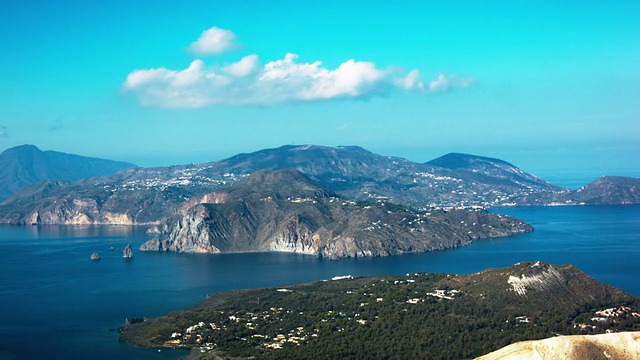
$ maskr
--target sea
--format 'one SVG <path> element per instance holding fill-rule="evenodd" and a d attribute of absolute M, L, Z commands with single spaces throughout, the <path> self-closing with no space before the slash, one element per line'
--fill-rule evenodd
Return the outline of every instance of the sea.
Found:
<path fill-rule="evenodd" d="M 117 329 L 129 317 L 151 317 L 187 307 L 205 298 L 207 294 L 236 289 L 266 287 L 323 280 L 336 276 L 400 275 L 411 272 L 441 272 L 455 274 L 473 273 L 491 267 L 505 267 L 521 261 L 543 261 L 555 264 L 572 264 L 596 279 L 620 288 L 636 296 L 640 296 L 640 206 L 622 206 L 522 207 L 492 209 L 492 212 L 515 216 L 535 226 L 535 232 L 512 237 L 476 241 L 468 246 L 452 250 L 385 257 L 332 260 L 287 253 L 259 253 L 212 255 L 138 252 L 139 246 L 149 238 L 143 227 L 99 226 L 0 226 L 0 359 L 180 359 L 188 354 L 183 350 L 145 349 L 119 342 Z M 134 259 L 124 259 L 121 252 L 128 243 L 136 249 Z M 92 252 L 100 254 L 100 261 L 89 260 Z"/>

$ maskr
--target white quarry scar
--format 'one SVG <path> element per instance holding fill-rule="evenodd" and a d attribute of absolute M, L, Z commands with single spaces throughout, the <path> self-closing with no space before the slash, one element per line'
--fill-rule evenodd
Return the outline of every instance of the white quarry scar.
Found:
<path fill-rule="evenodd" d="M 522 275 L 521 277 L 510 275 L 507 282 L 510 284 L 515 292 L 520 295 L 526 295 L 527 291 L 532 289 L 543 290 L 553 283 L 562 282 L 562 277 L 558 271 L 550 267 L 546 270 L 538 274 L 531 276 Z"/>

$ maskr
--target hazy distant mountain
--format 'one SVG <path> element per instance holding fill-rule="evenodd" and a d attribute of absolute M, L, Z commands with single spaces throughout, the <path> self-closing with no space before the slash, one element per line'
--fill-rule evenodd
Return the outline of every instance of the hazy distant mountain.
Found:
<path fill-rule="evenodd" d="M 295 169 L 273 171 L 259 171 L 235 184 L 192 201 L 193 205 L 181 213 L 176 220 L 171 220 L 164 226 L 170 232 L 167 240 L 161 241 L 155 239 L 144 244 L 140 250 L 203 253 L 246 252 L 267 251 L 304 253 L 329 258 L 381 256 L 415 252 L 422 252 L 468 245 L 473 239 L 516 235 L 534 230 L 531 226 L 514 218 L 477 211 L 454 210 L 448 211 L 434 210 L 428 213 L 418 213 L 406 207 L 382 202 L 365 203 L 351 201 L 336 195 L 316 184 Z"/>
<path fill-rule="evenodd" d="M 450 154 L 425 164 L 412 162 L 405 159 L 374 154 L 362 148 L 353 146 L 329 147 L 308 145 L 304 146 L 286 146 L 249 153 L 214 162 L 167 167 L 127 169 L 108 176 L 64 184 L 60 183 L 37 186 L 25 189 L 0 205 L 0 223 L 94 223 L 151 224 L 176 214 L 178 208 L 191 199 L 230 185 L 257 171 L 291 168 L 299 171 L 327 189 L 355 201 L 386 201 L 425 211 L 432 208 L 478 207 L 492 207 L 522 205 L 544 205 L 554 203 L 578 204 L 571 199 L 572 192 L 531 175 L 504 161 L 471 155 Z M 610 204 L 621 203 L 619 198 L 610 197 Z"/>
<path fill-rule="evenodd" d="M 487 184 L 506 185 L 514 183 L 524 186 L 539 187 L 558 190 L 561 190 L 561 188 L 531 174 L 525 172 L 513 165 L 505 161 L 493 158 L 472 155 L 459 153 L 451 153 L 428 162 L 427 164 L 449 169 L 459 176 L 468 179 Z"/>
<path fill-rule="evenodd" d="M 42 180 L 61 180 L 76 181 L 83 178 L 108 175 L 127 168 L 136 167 L 136 165 L 128 163 L 75 155 L 52 151 L 42 151 L 32 145 L 23 145 L 5 150 L 0 156 L 0 201 L 4 200 L 19 190 Z"/>
<path fill-rule="evenodd" d="M 564 196 L 565 200 L 573 204 L 578 203 L 588 205 L 625 204 L 640 204 L 640 179 L 636 178 L 613 176 L 605 176 L 597 179 L 591 183 Z"/>
<path fill-rule="evenodd" d="M 558 335 L 593 334 L 640 330 L 639 299 L 611 286 L 600 283 L 571 265 L 558 266 L 539 262 L 522 262 L 506 268 L 489 269 L 471 275 L 457 275 L 410 273 L 405 275 L 361 278 L 339 277 L 334 281 L 322 281 L 308 284 L 284 285 L 274 288 L 243 290 L 212 294 L 204 301 L 185 310 L 175 311 L 158 318 L 141 318 L 137 321 L 131 321 L 121 329 L 121 339 L 146 347 L 176 347 L 202 349 L 202 357 L 279 359 L 397 358 L 402 359 L 470 359 L 519 341 L 541 339 Z M 615 357 L 637 347 L 627 347 L 622 341 L 604 349 L 610 358 L 593 346 L 582 347 L 583 355 L 570 359 L 634 359 L 638 357 Z M 564 359 L 561 351 L 543 359 Z"/>

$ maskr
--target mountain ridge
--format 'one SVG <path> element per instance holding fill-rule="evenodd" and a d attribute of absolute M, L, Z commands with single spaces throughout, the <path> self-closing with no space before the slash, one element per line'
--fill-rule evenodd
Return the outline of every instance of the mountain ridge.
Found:
<path fill-rule="evenodd" d="M 329 147 L 312 145 L 297 146 L 288 145 L 277 148 L 262 150 L 207 163 L 151 168 L 126 169 L 112 175 L 55 186 L 55 191 L 42 192 L 42 185 L 25 189 L 0 205 L 0 223 L 31 224 L 35 219 L 37 224 L 109 224 L 115 216 L 121 224 L 155 224 L 175 214 L 189 200 L 233 184 L 259 170 L 280 170 L 286 168 L 298 170 L 327 189 L 354 201 L 371 201 L 382 200 L 425 211 L 432 208 L 456 208 L 557 205 L 574 205 L 596 203 L 640 203 L 640 193 L 625 190 L 626 198 L 618 197 L 616 191 L 610 190 L 611 196 L 597 202 L 578 192 L 559 187 L 527 173 L 501 160 L 495 162 L 490 158 L 457 154 L 478 166 L 453 169 L 413 162 L 400 158 L 378 155 L 356 146 Z M 618 182 L 613 187 L 625 187 L 626 182 Z"/>

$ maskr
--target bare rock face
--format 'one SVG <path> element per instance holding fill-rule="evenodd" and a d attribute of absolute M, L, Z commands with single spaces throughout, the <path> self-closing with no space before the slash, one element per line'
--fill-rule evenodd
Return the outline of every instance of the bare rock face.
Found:
<path fill-rule="evenodd" d="M 575 360 L 590 359 L 597 360 L 601 359 L 628 360 L 640 360 L 640 332 L 625 332 L 595 335 L 561 336 L 534 341 L 527 341 L 515 343 L 483 356 L 476 358 L 476 360 L 510 360 L 529 359 L 552 360 Z"/>
<path fill-rule="evenodd" d="M 165 250 L 162 243 L 158 238 L 154 238 L 142 244 L 139 250 L 142 251 L 153 251 L 160 252 L 165 251 Z"/>
<path fill-rule="evenodd" d="M 123 252 L 123 257 L 126 258 L 133 258 L 133 252 L 132 248 L 130 244 L 127 244 L 124 249 Z"/>
<path fill-rule="evenodd" d="M 170 241 L 165 241 L 157 246 L 164 251 L 195 253 L 219 253 L 220 251 L 216 246 L 212 245 L 212 233 L 216 229 L 210 229 L 207 225 L 206 221 L 209 216 L 207 209 L 203 206 L 199 205 L 194 207 L 193 211 L 189 212 L 177 222 L 169 236 Z"/>
<path fill-rule="evenodd" d="M 90 260 L 95 261 L 101 260 L 100 259 L 100 258 L 99 254 L 95 253 L 94 253 L 90 256 Z"/>
<path fill-rule="evenodd" d="M 146 234 L 151 235 L 155 235 L 166 234 L 170 232 L 170 230 L 167 224 L 166 223 L 161 225 L 153 226 L 146 230 Z"/>

